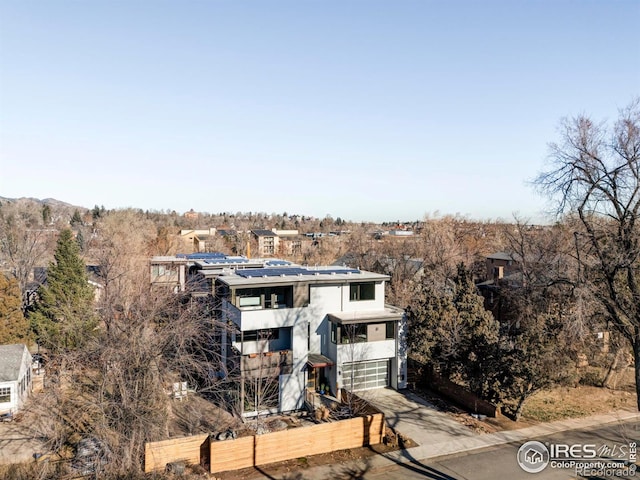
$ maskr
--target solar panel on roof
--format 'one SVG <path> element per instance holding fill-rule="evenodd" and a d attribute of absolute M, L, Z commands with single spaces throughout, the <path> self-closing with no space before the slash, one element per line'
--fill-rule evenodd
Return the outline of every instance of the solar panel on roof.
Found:
<path fill-rule="evenodd" d="M 273 277 L 286 276 L 292 276 L 305 275 L 309 276 L 319 274 L 350 274 L 361 273 L 356 269 L 340 269 L 340 268 L 321 270 L 322 269 L 313 270 L 300 267 L 283 267 L 279 268 L 275 267 L 268 267 L 266 268 L 262 268 L 248 269 L 236 271 L 236 274 L 245 278 Z"/>
<path fill-rule="evenodd" d="M 242 264 L 249 263 L 249 260 L 245 258 L 222 258 L 218 259 L 205 260 L 203 263 L 210 265 L 221 265 L 238 264 Z"/>
<path fill-rule="evenodd" d="M 266 267 L 267 266 L 280 266 L 291 265 L 292 263 L 288 261 L 284 260 L 269 260 L 265 262 Z"/>
<path fill-rule="evenodd" d="M 328 269 L 324 269 L 310 270 L 315 273 L 315 272 L 323 274 L 357 274 L 361 273 L 360 270 L 356 269 L 346 268 L 332 268 Z"/>
<path fill-rule="evenodd" d="M 218 259 L 222 259 L 226 258 L 226 254 L 219 252 L 204 252 L 202 253 L 198 253 L 186 254 L 186 258 L 190 260 L 203 260 Z"/>

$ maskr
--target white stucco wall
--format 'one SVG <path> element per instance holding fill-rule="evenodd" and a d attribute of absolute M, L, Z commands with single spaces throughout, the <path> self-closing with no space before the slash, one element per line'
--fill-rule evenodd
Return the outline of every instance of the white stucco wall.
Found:
<path fill-rule="evenodd" d="M 10 401 L 0 403 L 0 414 L 17 411 L 19 407 L 18 406 L 17 383 L 18 382 L 0 382 L 0 388 L 10 388 L 11 390 Z"/>
<path fill-rule="evenodd" d="M 350 301 L 350 286 L 345 284 L 342 288 L 342 309 L 338 311 L 346 312 L 351 311 L 368 311 L 383 310 L 385 306 L 384 297 L 384 282 L 375 283 L 375 300 L 368 300 Z"/>

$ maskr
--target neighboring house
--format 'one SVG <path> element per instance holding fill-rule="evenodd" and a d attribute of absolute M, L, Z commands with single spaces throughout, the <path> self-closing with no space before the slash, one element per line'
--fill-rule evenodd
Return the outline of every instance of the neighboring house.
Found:
<path fill-rule="evenodd" d="M 34 305 L 38 297 L 38 289 L 42 286 L 47 284 L 47 273 L 48 267 L 33 267 L 33 275 L 34 281 L 27 284 L 26 290 L 24 296 L 24 302 L 25 306 L 30 307 Z M 84 266 L 87 274 L 87 281 L 94 289 L 94 301 L 98 302 L 101 298 L 104 288 L 102 271 L 100 265 L 88 264 Z"/>
<path fill-rule="evenodd" d="M 518 264 L 510 254 L 503 252 L 498 252 L 490 255 L 486 259 L 486 280 L 476 284 L 480 293 L 484 298 L 484 305 L 485 309 L 491 311 L 495 319 L 502 323 L 505 319 L 505 307 L 502 300 L 501 289 L 507 287 L 522 285 L 522 276 Z"/>
<path fill-rule="evenodd" d="M 150 261 L 150 282 L 153 287 L 168 288 L 176 293 L 183 292 L 194 294 L 200 294 L 211 295 L 213 291 L 213 281 L 217 276 L 231 273 L 238 269 L 261 268 L 268 266 L 278 266 L 291 265 L 287 261 L 271 259 L 252 259 L 242 256 L 232 256 L 217 252 L 204 253 L 178 254 L 174 256 L 154 256 Z"/>
<path fill-rule="evenodd" d="M 222 337 L 222 357 L 228 371 L 239 370 L 241 380 L 237 385 L 240 411 L 243 416 L 291 411 L 303 408 L 306 392 L 320 390 L 337 395 L 341 388 L 354 391 L 386 387 L 406 388 L 406 318 L 403 310 L 384 304 L 385 283 L 389 276 L 343 267 L 325 267 L 307 268 L 291 266 L 239 269 L 230 274 L 218 276 L 215 281 L 215 293 L 220 301 L 220 319 L 229 329 Z M 262 402 L 257 397 L 271 391 L 270 400 Z"/>
<path fill-rule="evenodd" d="M 486 279 L 496 281 L 501 280 L 506 276 L 511 275 L 515 270 L 515 265 L 516 263 L 510 254 L 503 252 L 499 252 L 489 255 L 486 259 Z"/>
<path fill-rule="evenodd" d="M 188 219 L 194 219 L 194 220 L 198 219 L 199 215 L 197 211 L 196 213 L 193 209 L 191 209 L 187 212 L 185 212 L 183 216 Z"/>
<path fill-rule="evenodd" d="M 403 237 L 414 236 L 414 231 L 412 230 L 400 229 L 392 229 L 387 233 L 392 237 Z"/>
<path fill-rule="evenodd" d="M 187 258 L 180 258 L 176 256 L 154 256 L 150 262 L 150 281 L 152 286 L 157 287 L 168 288 L 176 293 L 185 291 L 186 287 L 186 278 L 187 272 L 186 267 L 188 262 Z"/>
<path fill-rule="evenodd" d="M 216 228 L 212 227 L 207 229 L 184 229 L 180 231 L 180 237 L 182 240 L 184 247 L 190 252 L 204 252 L 208 250 L 216 234 Z"/>
<path fill-rule="evenodd" d="M 278 248 L 277 253 L 282 256 L 288 257 L 301 255 L 303 251 L 311 246 L 313 242 L 312 239 L 304 235 L 299 234 L 298 230 L 279 230 L 273 229 L 273 231 L 278 237 L 279 248 Z"/>
<path fill-rule="evenodd" d="M 260 256 L 272 256 L 276 254 L 279 250 L 279 238 L 277 234 L 270 230 L 256 229 L 258 230 L 251 230 L 251 234 L 257 241 L 257 245 L 258 249 L 257 254 Z"/>
<path fill-rule="evenodd" d="M 10 345 L 0 345 L 0 415 L 14 414 L 21 409 L 32 390 L 32 358 L 27 348 L 24 344 L 12 344 Z"/>

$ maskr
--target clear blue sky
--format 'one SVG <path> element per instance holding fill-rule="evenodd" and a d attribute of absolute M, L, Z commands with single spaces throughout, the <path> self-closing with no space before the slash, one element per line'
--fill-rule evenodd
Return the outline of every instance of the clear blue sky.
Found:
<path fill-rule="evenodd" d="M 357 220 L 415 220 L 429 213 L 458 214 L 477 219 L 510 219 L 513 213 L 536 219 L 546 204 L 526 183 L 543 167 L 548 143 L 556 139 L 559 118 L 584 113 L 608 120 L 640 93 L 640 1 L 628 1 L 316 1 L 204 1 L 56 1 L 1 1 L 0 6 L 0 196 L 53 198 L 88 207 L 190 210 L 285 212 Z"/>

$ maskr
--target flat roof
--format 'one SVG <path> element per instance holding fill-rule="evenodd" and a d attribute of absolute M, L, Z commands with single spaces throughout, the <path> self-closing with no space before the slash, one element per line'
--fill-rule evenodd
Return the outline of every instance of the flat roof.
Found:
<path fill-rule="evenodd" d="M 380 282 L 389 280 L 390 276 L 381 274 L 359 270 L 330 267 L 283 267 L 275 269 L 269 268 L 240 270 L 228 275 L 219 276 L 218 280 L 230 286 L 280 285 L 304 282 L 309 283 L 348 283 L 369 281 Z"/>
<path fill-rule="evenodd" d="M 330 321 L 341 324 L 349 324 L 362 323 L 372 321 L 399 321 L 405 312 L 400 308 L 388 305 L 385 305 L 384 310 L 364 311 L 347 311 L 328 314 Z"/>

